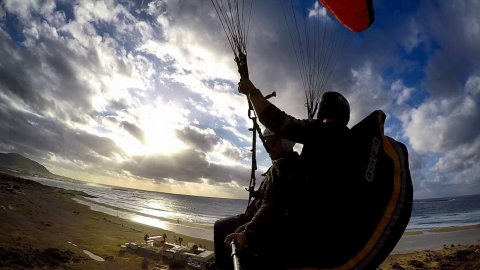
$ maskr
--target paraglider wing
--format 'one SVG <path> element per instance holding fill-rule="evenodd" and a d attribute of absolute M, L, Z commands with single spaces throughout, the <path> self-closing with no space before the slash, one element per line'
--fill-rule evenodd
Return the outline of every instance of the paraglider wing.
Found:
<path fill-rule="evenodd" d="M 366 30 L 374 21 L 374 12 L 373 7 L 372 0 L 319 0 L 326 9 L 343 25 L 349 29 L 354 32 L 360 32 Z"/>

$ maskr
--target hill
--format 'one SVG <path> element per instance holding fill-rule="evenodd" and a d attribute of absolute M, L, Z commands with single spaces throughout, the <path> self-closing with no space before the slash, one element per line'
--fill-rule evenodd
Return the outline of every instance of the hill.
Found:
<path fill-rule="evenodd" d="M 36 173 L 44 175 L 51 175 L 52 173 L 42 165 L 35 161 L 16 153 L 0 153 L 0 170 L 6 170 L 10 171 L 11 170 L 19 172 L 28 173 Z"/>

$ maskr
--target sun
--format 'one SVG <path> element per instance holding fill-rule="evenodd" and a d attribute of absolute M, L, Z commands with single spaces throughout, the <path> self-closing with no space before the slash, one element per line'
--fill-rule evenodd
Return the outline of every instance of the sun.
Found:
<path fill-rule="evenodd" d="M 117 138 L 116 142 L 127 154 L 132 155 L 172 154 L 184 150 L 187 146 L 176 136 L 176 130 L 180 129 L 185 126 L 187 122 L 184 116 L 185 111 L 172 104 L 167 104 L 157 103 L 152 106 L 146 106 L 138 110 L 136 125 L 143 131 L 143 141 L 125 132 L 125 136 Z"/>
<path fill-rule="evenodd" d="M 150 153 L 171 153 L 180 151 L 186 148 L 186 145 L 176 136 L 176 130 L 184 126 L 186 121 L 183 115 L 183 110 L 173 105 L 164 105 L 146 111 L 141 117 L 140 122 L 145 134 L 145 145 Z"/>

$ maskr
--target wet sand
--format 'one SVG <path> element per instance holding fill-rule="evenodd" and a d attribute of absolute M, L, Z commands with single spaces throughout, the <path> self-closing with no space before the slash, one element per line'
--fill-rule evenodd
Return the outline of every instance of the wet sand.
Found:
<path fill-rule="evenodd" d="M 0 269 L 24 269 L 29 268 L 44 269 L 154 269 L 154 265 L 166 265 L 161 259 L 142 256 L 128 252 L 121 252 L 120 245 L 126 242 L 142 242 L 145 234 L 154 235 L 167 234 L 167 241 L 173 242 L 174 237 L 182 237 L 185 244 L 189 242 L 206 246 L 208 250 L 213 250 L 213 242 L 204 239 L 188 237 L 175 232 L 144 225 L 92 210 L 88 206 L 78 203 L 74 199 L 81 199 L 87 194 L 45 186 L 32 181 L 7 175 L 0 173 L 0 264 Z M 381 265 L 381 269 L 480 269 L 480 225 L 458 227 L 419 232 L 407 232 L 387 260 Z M 184 269 L 173 266 L 169 269 Z"/>

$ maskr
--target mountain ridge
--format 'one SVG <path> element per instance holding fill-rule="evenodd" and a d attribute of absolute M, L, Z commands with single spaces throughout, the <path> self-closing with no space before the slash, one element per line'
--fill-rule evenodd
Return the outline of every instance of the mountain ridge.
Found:
<path fill-rule="evenodd" d="M 21 177 L 31 177 L 29 176 L 40 177 L 55 180 L 70 182 L 81 183 L 85 182 L 85 181 L 80 180 L 55 174 L 51 172 L 43 165 L 35 161 L 20 154 L 16 153 L 0 153 L 0 174 L 3 173 L 10 175 Z"/>
<path fill-rule="evenodd" d="M 0 153 L 0 168 L 10 170 L 22 172 L 36 173 L 43 174 L 51 175 L 52 174 L 46 167 L 39 163 L 18 153 Z"/>

